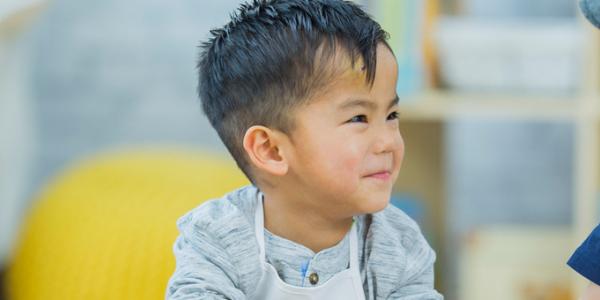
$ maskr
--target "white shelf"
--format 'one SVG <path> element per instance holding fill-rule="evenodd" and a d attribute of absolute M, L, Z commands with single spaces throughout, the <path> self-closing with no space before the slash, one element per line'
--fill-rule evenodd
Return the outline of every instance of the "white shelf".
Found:
<path fill-rule="evenodd" d="M 426 91 L 412 97 L 403 98 L 400 103 L 401 121 L 411 122 L 416 126 L 428 127 L 432 123 L 442 123 L 454 120 L 482 120 L 567 122 L 573 125 L 574 132 L 573 181 L 573 221 L 570 228 L 571 250 L 575 249 L 598 223 L 600 180 L 600 31 L 586 24 L 586 41 L 582 54 L 586 63 L 580 90 L 572 96 L 546 96 L 493 93 L 469 93 L 439 90 Z M 584 279 L 572 272 L 572 291 L 578 295 L 586 283 Z"/>
<path fill-rule="evenodd" d="M 585 101 L 577 96 L 554 97 L 546 96 L 528 96 L 475 93 L 461 93 L 438 91 L 428 91 L 416 96 L 401 100 L 400 107 L 402 120 L 413 121 L 445 121 L 459 118 L 496 119 L 532 120 L 549 121 L 573 121 L 577 119 L 583 114 L 589 115 L 593 118 L 598 119 L 600 115 L 597 111 L 582 110 L 581 105 Z"/>

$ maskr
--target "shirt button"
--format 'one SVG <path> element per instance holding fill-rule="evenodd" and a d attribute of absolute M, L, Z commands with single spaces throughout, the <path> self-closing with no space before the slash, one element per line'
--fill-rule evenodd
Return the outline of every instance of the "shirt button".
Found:
<path fill-rule="evenodd" d="M 316 285 L 318 283 L 319 279 L 319 277 L 317 273 L 311 273 L 309 276 L 309 281 L 312 285 Z"/>

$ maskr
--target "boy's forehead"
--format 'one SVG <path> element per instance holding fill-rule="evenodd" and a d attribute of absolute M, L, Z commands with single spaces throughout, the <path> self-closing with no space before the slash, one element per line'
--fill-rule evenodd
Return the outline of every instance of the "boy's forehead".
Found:
<path fill-rule="evenodd" d="M 366 68 L 362 56 L 358 55 L 356 57 L 352 58 L 350 53 L 347 50 L 338 48 L 332 56 L 324 60 L 323 60 L 321 56 L 321 61 L 317 64 L 321 64 L 320 68 L 327 69 L 328 73 L 335 75 L 333 79 L 338 81 L 343 80 L 357 80 L 362 79 L 366 81 Z M 318 55 L 316 59 L 320 58 Z"/>
<path fill-rule="evenodd" d="M 320 53 L 316 58 L 316 73 L 321 73 L 329 75 L 322 78 L 327 78 L 327 83 L 322 86 L 325 92 L 329 89 L 355 87 L 363 89 L 370 89 L 371 85 L 368 80 L 366 67 L 362 55 L 357 55 L 353 59 L 348 50 L 338 47 L 333 54 L 328 57 L 324 57 Z M 377 46 L 376 55 L 376 66 L 380 66 L 383 64 L 395 63 L 395 57 L 385 44 L 381 43 Z"/>
<path fill-rule="evenodd" d="M 319 90 L 315 92 L 309 102 L 322 101 L 327 101 L 328 103 L 335 104 L 335 100 L 344 95 L 357 94 L 368 94 L 372 86 L 368 83 L 366 72 L 362 66 L 362 62 L 357 62 L 353 65 L 349 62 L 334 66 L 335 70 L 332 77 L 330 76 L 327 83 L 322 86 Z"/>
<path fill-rule="evenodd" d="M 337 110 L 347 99 L 368 99 L 371 87 L 368 83 L 364 71 L 348 68 L 330 80 L 330 82 L 319 89 L 305 104 L 309 106 L 316 105 L 322 108 L 327 107 L 327 110 L 333 109 Z"/>
<path fill-rule="evenodd" d="M 367 100 L 373 97 L 387 100 L 396 97 L 396 93 L 395 89 L 396 85 L 394 73 L 397 75 L 397 67 L 396 60 L 392 52 L 386 46 L 377 48 L 377 66 L 375 72 L 375 77 L 372 83 L 367 79 L 367 74 L 362 59 L 357 59 L 353 64 L 348 55 L 342 55 L 332 60 L 328 67 L 330 67 L 333 75 L 329 77 L 328 82 L 319 89 L 307 103 L 331 104 L 337 107 L 341 105 L 349 99 L 363 99 Z"/>
<path fill-rule="evenodd" d="M 322 66 L 321 72 L 328 75 L 319 77 L 325 81 L 313 94 L 312 100 L 317 100 L 320 98 L 330 98 L 332 94 L 339 94 L 341 90 L 347 92 L 350 87 L 353 90 L 357 89 L 366 90 L 370 89 L 365 68 L 362 59 L 358 58 L 353 63 L 347 55 L 346 56 L 332 59 L 324 66 Z"/>
<path fill-rule="evenodd" d="M 303 101 L 304 105 L 310 105 L 315 103 L 324 104 L 338 105 L 346 99 L 351 98 L 368 98 L 372 91 L 379 94 L 375 89 L 381 89 L 368 80 L 366 67 L 362 57 L 358 55 L 353 59 L 350 55 L 349 51 L 341 47 L 337 47 L 334 52 L 329 52 L 327 55 L 323 52 L 319 53 L 315 59 L 315 68 L 313 74 L 313 80 L 318 83 L 312 85 L 313 90 L 309 91 L 307 101 Z M 376 51 L 376 61 L 375 78 L 380 71 L 380 67 L 385 68 L 384 64 L 390 65 L 395 63 L 395 59 L 392 52 L 383 44 L 379 44 Z M 395 84 L 394 82 L 394 95 L 384 97 L 393 97 L 395 94 Z"/>

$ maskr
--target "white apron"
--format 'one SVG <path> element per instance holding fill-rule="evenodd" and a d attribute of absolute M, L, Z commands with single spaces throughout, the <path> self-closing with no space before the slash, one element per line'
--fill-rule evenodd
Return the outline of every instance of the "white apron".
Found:
<path fill-rule="evenodd" d="M 338 299 L 345 300 L 365 300 L 365 296 L 359 270 L 357 234 L 356 225 L 353 223 L 350 233 L 350 261 L 349 268 L 333 276 L 325 283 L 316 287 L 301 287 L 293 286 L 283 281 L 279 276 L 275 268 L 265 260 L 264 232 L 264 225 L 263 198 L 261 193 L 258 194 L 258 203 L 255 215 L 255 233 L 258 241 L 260 252 L 260 257 L 263 271 L 262 276 L 251 299 L 260 300 L 293 300 L 297 299 L 314 300 L 334 300 Z"/>

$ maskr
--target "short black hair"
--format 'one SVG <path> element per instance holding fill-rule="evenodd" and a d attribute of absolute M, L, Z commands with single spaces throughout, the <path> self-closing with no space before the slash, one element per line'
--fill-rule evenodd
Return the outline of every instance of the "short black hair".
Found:
<path fill-rule="evenodd" d="M 363 64 L 367 83 L 372 85 L 376 67 L 376 48 L 380 42 L 389 48 L 386 42 L 388 34 L 358 6 L 350 1 L 334 0 L 254 0 L 241 5 L 237 13 L 232 13 L 230 22 L 223 27 L 211 30 L 209 39 L 200 46 L 201 51 L 197 67 L 199 74 L 198 91 L 204 112 L 240 168 L 253 183 L 248 160 L 243 147 L 243 138 L 247 129 L 255 125 L 261 125 L 288 133 L 293 129 L 292 110 L 326 85 L 335 74 L 330 69 L 336 52 L 340 47 L 353 66 L 357 60 Z"/>

